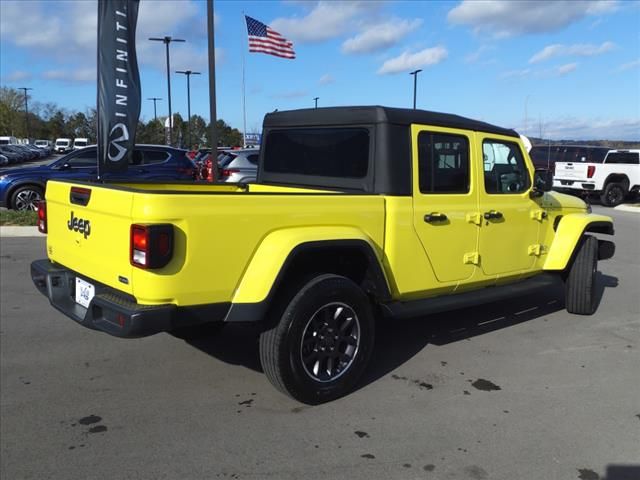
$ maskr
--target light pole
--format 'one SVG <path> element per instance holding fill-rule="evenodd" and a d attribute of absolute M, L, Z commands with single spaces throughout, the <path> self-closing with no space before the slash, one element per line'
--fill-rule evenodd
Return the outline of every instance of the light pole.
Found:
<path fill-rule="evenodd" d="M 314 97 L 315 105 L 316 110 L 318 107 L 318 101 L 319 97 Z"/>
<path fill-rule="evenodd" d="M 170 36 L 165 36 L 161 38 L 153 37 L 148 40 L 155 41 L 159 41 L 164 43 L 166 48 L 166 62 L 167 76 L 168 98 L 169 122 L 170 129 L 169 130 L 169 143 L 172 144 L 173 143 L 172 134 L 173 122 L 171 104 L 171 95 L 170 72 L 170 68 L 169 45 L 172 42 L 185 42 L 185 39 L 177 39 Z"/>
<path fill-rule="evenodd" d="M 158 97 L 151 97 L 147 99 L 150 100 L 152 100 L 154 105 L 154 121 L 157 121 L 157 115 L 156 102 L 160 100 L 162 100 L 162 98 Z"/>
<path fill-rule="evenodd" d="M 27 139 L 30 139 L 30 132 L 28 114 L 28 100 L 27 91 L 32 90 L 33 90 L 33 88 L 27 87 L 19 87 L 20 90 L 21 88 L 24 92 L 25 112 L 25 121 L 26 125 Z"/>
<path fill-rule="evenodd" d="M 188 106 L 188 142 L 186 146 L 191 147 L 191 123 L 190 100 L 190 75 L 200 75 L 200 72 L 191 71 L 190 69 L 185 71 L 176 71 L 176 73 L 185 75 L 187 79 L 187 84 Z"/>
<path fill-rule="evenodd" d="M 414 82 L 413 101 L 413 109 L 416 109 L 416 105 L 417 87 L 417 75 L 422 71 L 421 69 L 417 69 L 409 74 L 414 76 Z"/>

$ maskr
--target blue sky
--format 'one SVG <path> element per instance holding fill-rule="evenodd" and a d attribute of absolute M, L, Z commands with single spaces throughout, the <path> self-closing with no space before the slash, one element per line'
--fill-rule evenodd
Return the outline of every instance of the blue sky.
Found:
<path fill-rule="evenodd" d="M 403 107 L 412 105 L 413 81 L 408 72 L 421 67 L 418 83 L 418 108 L 454 113 L 517 129 L 525 134 L 561 139 L 611 139 L 640 140 L 640 1 L 406 1 L 228 1 L 216 0 L 217 94 L 218 116 L 242 131 L 242 57 L 246 67 L 247 130 L 259 130 L 266 111 L 313 107 L 313 97 L 319 97 L 319 106 L 378 104 Z M 93 0 L 0 1 L 0 85 L 18 87 L 33 87 L 32 100 L 45 103 L 51 101 L 69 109 L 82 110 L 95 105 L 95 52 L 97 2 Z M 206 37 L 206 2 L 199 0 L 141 0 L 137 40 L 143 99 L 156 96 L 166 99 L 158 103 L 158 114 L 167 115 L 164 45 L 146 40 L 151 36 L 170 35 L 188 40 L 185 44 L 172 44 L 172 70 L 189 69 L 204 73 L 192 79 L 192 112 L 209 118 Z M 294 42 L 297 58 L 291 61 L 248 51 L 242 12 L 267 24 Z M 172 108 L 186 116 L 186 79 L 172 73 Z M 153 103 L 144 99 L 141 116 L 147 120 L 153 117 Z"/>

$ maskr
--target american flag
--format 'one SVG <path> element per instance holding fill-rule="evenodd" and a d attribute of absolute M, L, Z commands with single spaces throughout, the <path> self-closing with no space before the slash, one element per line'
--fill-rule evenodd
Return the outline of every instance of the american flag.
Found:
<path fill-rule="evenodd" d="M 295 53 L 293 49 L 293 43 L 288 40 L 278 33 L 266 25 L 250 17 L 245 15 L 248 33 L 249 49 L 250 52 L 259 52 L 268 54 L 283 58 L 291 59 L 295 59 Z"/>

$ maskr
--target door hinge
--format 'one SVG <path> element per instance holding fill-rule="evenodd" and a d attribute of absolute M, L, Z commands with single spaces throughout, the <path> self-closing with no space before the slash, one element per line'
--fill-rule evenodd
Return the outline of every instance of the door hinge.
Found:
<path fill-rule="evenodd" d="M 535 245 L 530 245 L 528 248 L 528 255 L 531 256 L 538 256 L 542 255 L 545 251 L 545 249 L 544 245 L 538 244 L 533 244 Z"/>
<path fill-rule="evenodd" d="M 470 253 L 465 253 L 463 257 L 463 262 L 464 264 L 468 264 L 479 265 L 480 257 L 479 253 L 477 252 L 468 252 Z"/>
<path fill-rule="evenodd" d="M 547 218 L 547 212 L 543 210 L 532 210 L 530 213 L 530 217 L 535 220 L 541 221 Z"/>
<path fill-rule="evenodd" d="M 466 216 L 466 220 L 468 223 L 472 223 L 476 225 L 481 225 L 482 221 L 482 218 L 480 213 L 478 212 L 474 212 L 476 213 L 467 213 Z"/>

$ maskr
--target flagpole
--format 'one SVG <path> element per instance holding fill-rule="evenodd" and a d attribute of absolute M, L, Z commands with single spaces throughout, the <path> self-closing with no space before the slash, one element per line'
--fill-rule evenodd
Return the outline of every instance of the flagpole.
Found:
<path fill-rule="evenodd" d="M 241 45 L 242 53 L 242 98 L 243 120 L 243 148 L 247 146 L 246 137 L 246 94 L 245 71 L 245 43 L 243 40 Z M 243 27 L 240 31 L 246 30 L 246 19 L 244 11 L 242 11 L 242 17 Z"/>

